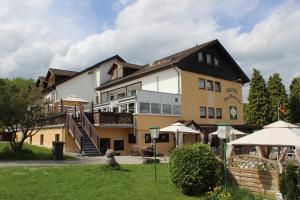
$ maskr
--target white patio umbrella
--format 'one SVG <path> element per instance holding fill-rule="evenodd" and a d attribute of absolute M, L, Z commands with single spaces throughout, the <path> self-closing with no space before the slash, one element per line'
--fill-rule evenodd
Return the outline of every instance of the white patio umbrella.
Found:
<path fill-rule="evenodd" d="M 236 136 L 244 136 L 248 134 L 245 133 L 235 129 L 232 127 L 230 127 L 230 140 L 234 140 Z M 218 135 L 218 131 L 214 131 L 216 132 L 210 133 L 210 136 L 216 136 Z"/>
<path fill-rule="evenodd" d="M 183 142 L 183 134 L 200 134 L 201 132 L 195 130 L 188 127 L 181 123 L 177 122 L 178 123 L 171 124 L 170 126 L 160 129 L 160 132 L 173 132 L 175 134 L 176 142 L 176 147 L 178 147 L 182 146 Z"/>
<path fill-rule="evenodd" d="M 87 103 L 91 102 L 84 99 L 80 98 L 77 96 L 73 95 L 70 95 L 65 98 L 61 100 L 63 101 L 66 102 L 71 102 L 86 103 Z"/>
<path fill-rule="evenodd" d="M 266 157 L 263 151 L 263 147 L 269 146 L 272 147 L 283 147 L 281 153 L 279 153 L 278 160 L 279 167 L 282 168 L 282 162 L 287 152 L 287 147 L 296 147 L 295 154 L 300 164 L 300 129 L 298 126 L 282 121 L 278 121 L 264 127 L 260 130 L 248 135 L 236 140 L 232 141 L 228 143 L 228 148 L 229 150 L 227 156 L 230 156 L 233 152 L 234 146 L 256 146 L 257 151 L 262 157 Z"/>

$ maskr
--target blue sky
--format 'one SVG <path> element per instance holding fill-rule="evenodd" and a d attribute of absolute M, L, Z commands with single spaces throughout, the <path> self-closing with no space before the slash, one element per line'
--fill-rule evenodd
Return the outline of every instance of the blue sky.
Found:
<path fill-rule="evenodd" d="M 52 0 L 24 0 L 20 1 L 2 0 L 0 4 L 0 77 L 15 77 L 19 76 L 33 78 L 45 74 L 49 66 L 59 68 L 75 70 L 81 70 L 117 53 L 129 62 L 140 64 L 145 64 L 167 55 L 216 38 L 220 41 L 250 78 L 253 68 L 258 68 L 266 79 L 274 72 L 279 72 L 287 89 L 293 77 L 300 76 L 300 58 L 297 54 L 300 50 L 300 25 L 300 0 L 294 0 L 189 0 Z M 246 94 L 249 86 L 244 86 L 244 91 Z"/>

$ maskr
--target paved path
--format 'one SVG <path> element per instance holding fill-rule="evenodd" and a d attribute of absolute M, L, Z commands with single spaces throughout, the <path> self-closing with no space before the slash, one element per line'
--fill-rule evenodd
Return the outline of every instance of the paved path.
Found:
<path fill-rule="evenodd" d="M 65 160 L 61 161 L 47 160 L 28 160 L 8 161 L 0 161 L 0 168 L 3 167 L 27 166 L 45 166 L 62 165 L 83 164 L 104 164 L 105 162 L 105 156 L 89 157 L 83 156 L 79 156 L 78 159 L 74 160 Z M 116 160 L 119 164 L 143 164 L 143 157 L 137 156 L 115 156 Z M 168 162 L 168 158 L 163 157 L 159 157 L 161 163 L 166 163 Z"/>

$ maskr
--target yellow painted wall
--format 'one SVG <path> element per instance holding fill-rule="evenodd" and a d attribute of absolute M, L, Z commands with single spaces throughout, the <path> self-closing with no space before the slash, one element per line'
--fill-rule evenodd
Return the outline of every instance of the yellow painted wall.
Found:
<path fill-rule="evenodd" d="M 233 125 L 240 124 L 244 124 L 243 114 L 242 87 L 240 83 L 225 80 L 200 74 L 184 71 L 182 69 L 181 73 L 182 97 L 181 95 L 182 105 L 182 118 L 186 120 L 193 120 L 197 123 L 204 124 L 216 124 L 225 122 Z M 222 119 L 218 119 L 200 118 L 200 106 L 219 108 L 222 108 Z M 198 87 L 198 83 L 200 78 L 202 79 L 216 81 L 221 83 L 221 92 L 212 91 L 200 89 Z M 237 113 L 238 119 L 236 120 L 230 120 L 229 106 L 237 106 L 238 115 Z M 227 91 L 228 88 L 233 88 L 237 90 L 237 95 L 233 93 Z M 225 103 L 225 98 L 230 97 L 229 95 L 237 97 L 238 100 L 230 98 Z"/>

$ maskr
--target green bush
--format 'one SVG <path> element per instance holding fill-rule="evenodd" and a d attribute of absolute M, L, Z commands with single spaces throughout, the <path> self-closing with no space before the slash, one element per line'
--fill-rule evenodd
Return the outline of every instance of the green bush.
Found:
<path fill-rule="evenodd" d="M 280 183 L 280 190 L 283 195 L 284 198 L 288 200 L 294 200 L 299 192 L 297 188 L 297 184 L 300 184 L 300 181 L 298 181 L 299 177 L 299 171 L 298 174 L 292 163 L 289 162 L 286 167 L 285 171 L 281 174 Z"/>
<path fill-rule="evenodd" d="M 194 144 L 192 145 L 187 145 L 175 150 L 171 153 L 169 165 L 171 181 L 178 187 L 179 187 L 184 194 L 190 195 L 194 195 L 203 194 L 209 190 L 209 188 L 213 188 L 220 180 L 220 164 L 208 146 L 203 144 Z"/>

